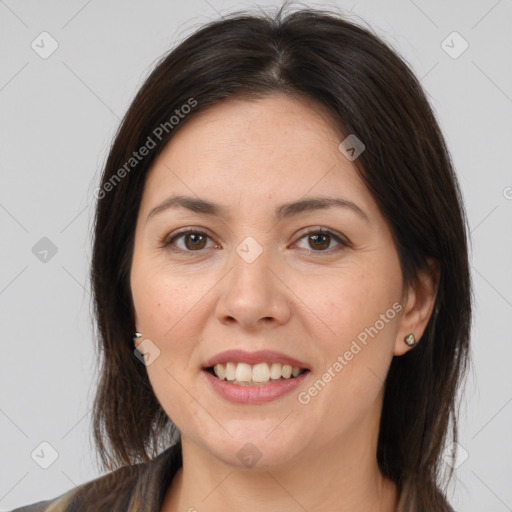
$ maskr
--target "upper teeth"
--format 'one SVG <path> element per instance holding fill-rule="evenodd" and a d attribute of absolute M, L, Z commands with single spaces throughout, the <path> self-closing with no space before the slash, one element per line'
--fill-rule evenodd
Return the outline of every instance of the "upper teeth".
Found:
<path fill-rule="evenodd" d="M 222 380 L 245 382 L 267 382 L 271 379 L 277 380 L 282 377 L 286 379 L 290 378 L 291 376 L 295 377 L 299 375 L 302 370 L 298 367 L 293 367 L 287 364 L 283 365 L 279 363 L 271 363 L 270 365 L 266 363 L 259 363 L 252 366 L 246 363 L 241 363 L 229 362 L 225 364 L 216 364 L 213 368 L 215 375 Z"/>

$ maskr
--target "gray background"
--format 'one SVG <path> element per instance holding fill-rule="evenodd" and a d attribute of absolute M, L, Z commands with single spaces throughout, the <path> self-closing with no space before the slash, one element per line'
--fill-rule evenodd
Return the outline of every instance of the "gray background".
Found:
<path fill-rule="evenodd" d="M 0 142 L 0 213 L 1 231 L 0 300 L 3 347 L 0 381 L 0 511 L 56 496 L 77 485 L 98 476 L 90 434 L 90 410 L 96 377 L 88 271 L 94 198 L 93 194 L 114 132 L 131 99 L 160 56 L 202 24 L 228 12 L 254 4 L 215 0 L 189 0 L 185 5 L 172 2 L 75 0 L 66 2 L 0 0 Z M 512 313 L 512 243 L 511 232 L 512 208 L 512 59 L 512 0 L 452 1 L 398 0 L 374 1 L 306 3 L 327 7 L 334 5 L 364 19 L 405 57 L 426 89 L 444 131 L 456 167 L 466 201 L 473 242 L 471 257 L 476 300 L 472 355 L 474 363 L 462 401 L 460 443 L 469 457 L 459 465 L 448 496 L 456 510 L 467 512 L 512 510 L 512 379 L 510 375 Z M 57 50 L 45 60 L 30 46 L 34 40 L 40 51 L 51 49 L 51 39 L 39 35 L 46 30 L 58 44 Z M 48 442 L 59 455 L 47 470 L 39 466 L 52 462 L 52 449 L 40 443 Z M 450 34 L 456 30 L 470 46 L 459 56 L 464 41 Z M 277 1 L 258 5 L 276 5 Z M 52 255 L 51 244 L 58 250 Z"/>

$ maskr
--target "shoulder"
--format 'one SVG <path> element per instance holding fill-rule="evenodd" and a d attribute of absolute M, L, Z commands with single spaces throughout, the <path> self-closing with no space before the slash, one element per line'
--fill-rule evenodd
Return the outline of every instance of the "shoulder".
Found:
<path fill-rule="evenodd" d="M 50 512 L 55 511 L 65 510 L 66 504 L 70 502 L 72 498 L 76 491 L 79 491 L 82 486 L 80 486 L 59 496 L 55 498 L 46 500 L 31 504 L 20 507 L 13 510 L 10 512 Z"/>
<path fill-rule="evenodd" d="M 46 511 L 48 507 L 52 502 L 54 500 L 45 500 L 47 501 L 42 501 L 29 505 L 14 509 L 10 512 L 42 512 Z"/>
<path fill-rule="evenodd" d="M 179 443 L 170 447 L 148 463 L 141 463 L 129 466 L 124 466 L 93 480 L 80 485 L 54 498 L 34 503 L 12 510 L 11 512 L 74 512 L 124 510 L 130 510 L 138 505 L 143 498 L 148 510 L 158 510 L 170 482 L 181 465 L 181 447 Z"/>
<path fill-rule="evenodd" d="M 68 512 L 76 510 L 76 503 L 92 498 L 94 499 L 105 498 L 102 496 L 108 488 L 110 495 L 112 490 L 120 491 L 124 489 L 126 491 L 128 485 L 134 485 L 137 479 L 136 474 L 142 465 L 137 465 L 133 466 L 124 466 L 112 472 L 80 485 L 56 497 L 17 508 L 10 512 Z"/>

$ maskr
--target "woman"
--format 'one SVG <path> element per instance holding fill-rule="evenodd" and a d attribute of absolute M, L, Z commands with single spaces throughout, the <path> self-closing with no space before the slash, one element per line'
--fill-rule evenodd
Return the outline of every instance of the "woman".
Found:
<path fill-rule="evenodd" d="M 130 106 L 111 149 L 97 195 L 92 274 L 102 367 L 94 408 L 94 434 L 103 467 L 111 472 L 53 499 L 19 509 L 29 511 L 163 511 L 271 510 L 420 512 L 452 510 L 442 488 L 444 443 L 457 440 L 456 393 L 468 365 L 471 296 L 465 211 L 448 151 L 433 112 L 417 79 L 400 57 L 374 34 L 334 13 L 306 8 L 286 14 L 283 6 L 276 15 L 237 13 L 202 27 L 161 60 Z"/>

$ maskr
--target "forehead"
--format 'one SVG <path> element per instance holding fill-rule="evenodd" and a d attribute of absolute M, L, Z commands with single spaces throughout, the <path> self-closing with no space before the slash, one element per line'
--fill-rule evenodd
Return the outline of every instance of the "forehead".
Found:
<path fill-rule="evenodd" d="M 218 202 L 224 197 L 229 204 L 234 197 L 238 204 L 244 199 L 256 205 L 274 198 L 278 201 L 296 200 L 298 196 L 342 193 L 357 197 L 360 206 L 368 210 L 372 210 L 372 198 L 357 173 L 353 164 L 338 149 L 343 136 L 332 120 L 326 107 L 312 99 L 291 97 L 283 94 L 275 94 L 258 100 L 234 99 L 225 100 L 197 113 L 179 129 L 156 160 L 147 177 L 141 209 L 147 211 L 156 203 L 163 200 L 169 195 L 179 193 L 211 198 Z"/>

